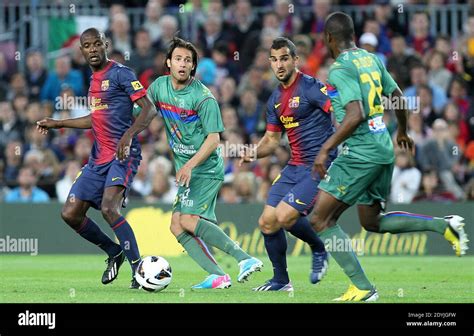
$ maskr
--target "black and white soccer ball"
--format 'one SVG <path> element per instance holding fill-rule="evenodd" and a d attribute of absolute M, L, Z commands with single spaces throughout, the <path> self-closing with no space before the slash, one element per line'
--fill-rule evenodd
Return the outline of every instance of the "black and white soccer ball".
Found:
<path fill-rule="evenodd" d="M 172 277 L 172 271 L 170 266 L 167 260 L 162 257 L 158 256 L 147 256 L 141 260 L 138 266 L 134 276 L 137 281 L 143 289 L 152 292 L 158 292 L 163 290 L 171 283 Z"/>

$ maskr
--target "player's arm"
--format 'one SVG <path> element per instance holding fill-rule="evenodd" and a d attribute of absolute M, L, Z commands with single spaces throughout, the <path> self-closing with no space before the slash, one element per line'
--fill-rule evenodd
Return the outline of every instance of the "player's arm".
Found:
<path fill-rule="evenodd" d="M 326 163 L 330 151 L 338 146 L 348 138 L 349 138 L 359 125 L 365 118 L 363 110 L 362 102 L 358 100 L 350 102 L 345 106 L 346 114 L 341 124 L 334 133 L 322 146 L 314 162 L 313 171 L 317 171 L 322 179 L 326 173 Z"/>
<path fill-rule="evenodd" d="M 117 146 L 117 157 L 120 161 L 128 157 L 131 144 L 133 137 L 143 131 L 150 124 L 153 119 L 157 114 L 157 110 L 148 97 L 146 95 L 133 102 L 140 107 L 141 110 L 140 113 L 130 128 L 125 132 Z"/>
<path fill-rule="evenodd" d="M 186 185 L 187 188 L 190 182 L 192 169 L 199 165 L 207 159 L 217 148 L 220 142 L 220 137 L 219 133 L 209 133 L 200 148 L 188 162 L 177 172 L 176 176 L 176 180 L 177 184 L 182 185 Z"/>
<path fill-rule="evenodd" d="M 313 166 L 313 172 L 317 172 L 322 179 L 326 173 L 326 164 L 330 151 L 349 138 L 359 125 L 366 117 L 362 103 L 362 95 L 358 79 L 358 75 L 352 69 L 345 67 L 331 69 L 328 77 L 328 81 L 337 91 L 338 98 L 345 110 L 345 115 L 343 121 L 332 136 L 324 143 L 315 159 Z"/>
<path fill-rule="evenodd" d="M 45 118 L 36 122 L 37 126 L 37 129 L 41 134 L 46 135 L 49 129 L 67 128 L 88 129 L 92 127 L 91 118 L 90 113 L 89 115 L 77 118 L 58 120 L 50 118 Z"/>
<path fill-rule="evenodd" d="M 198 103 L 196 109 L 202 124 L 203 130 L 207 135 L 205 140 L 199 149 L 188 162 L 185 163 L 176 174 L 176 183 L 188 187 L 191 179 L 192 169 L 204 162 L 216 149 L 220 142 L 219 132 L 224 131 L 224 128 L 218 104 L 214 97 L 209 92 L 209 96 L 206 97 Z"/>
<path fill-rule="evenodd" d="M 246 148 L 240 155 L 241 156 L 240 165 L 244 162 L 251 162 L 257 159 L 265 157 L 272 154 L 280 144 L 282 132 L 274 132 L 267 130 L 255 149 L 256 150 L 251 150 L 250 148 Z"/>
<path fill-rule="evenodd" d="M 117 80 L 119 85 L 129 96 L 134 105 L 137 105 L 141 110 L 138 116 L 135 120 L 132 125 L 123 135 L 117 146 L 116 156 L 120 160 L 126 159 L 130 153 L 130 148 L 133 137 L 145 129 L 150 124 L 152 119 L 157 115 L 156 109 L 147 95 L 147 92 L 139 81 L 138 81 L 134 72 L 127 68 L 122 68 L 117 73 Z"/>

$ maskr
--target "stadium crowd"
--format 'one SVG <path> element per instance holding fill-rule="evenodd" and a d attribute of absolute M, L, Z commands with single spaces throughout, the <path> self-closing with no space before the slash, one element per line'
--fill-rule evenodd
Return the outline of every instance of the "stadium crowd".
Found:
<path fill-rule="evenodd" d="M 322 33 L 325 18 L 332 10 L 331 0 L 315 1 L 309 12 L 293 16 L 287 0 L 265 1 L 262 8 L 262 1 L 239 0 L 226 5 L 222 0 L 190 1 L 182 8 L 193 13 L 193 21 L 188 16 L 170 15 L 170 5 L 167 1 L 149 0 L 144 9 L 144 21 L 140 29 L 132 32 L 126 6 L 118 4 L 110 5 L 109 26 L 106 32 L 109 42 L 109 57 L 134 69 L 146 88 L 158 77 L 167 74 L 164 66 L 167 44 L 177 34 L 192 41 L 199 48 L 200 58 L 196 77 L 211 89 L 220 106 L 225 129 L 221 136 L 225 161 L 225 179 L 218 201 L 229 203 L 264 202 L 270 185 L 291 155 L 284 142 L 274 155 L 240 167 L 235 149 L 240 144 L 256 144 L 265 131 L 265 112 L 267 99 L 278 83 L 271 70 L 268 58 L 271 41 L 278 36 L 288 36 L 295 42 L 300 57 L 299 68 L 302 72 L 326 81 L 331 59 L 324 45 Z M 409 117 L 410 134 L 416 142 L 416 153 L 413 157 L 397 150 L 390 201 L 394 203 L 408 203 L 421 200 L 452 202 L 474 198 L 474 12 L 470 13 L 460 32 L 462 37 L 455 40 L 448 36 L 431 36 L 429 28 L 430 18 L 427 12 L 416 12 L 404 27 L 396 18 L 397 13 L 389 1 L 375 1 L 374 13 L 368 13 L 357 27 L 359 46 L 377 54 L 386 65 L 407 97 L 419 98 L 410 101 L 414 110 Z M 86 96 L 91 73 L 78 48 L 78 37 L 68 42 L 69 52 L 55 59 L 53 68 L 48 70 L 45 51 L 33 45 L 26 54 L 26 71 L 21 72 L 6 65 L 5 55 L 0 51 L 0 200 L 4 202 L 43 202 L 55 199 L 64 202 L 75 177 L 88 159 L 92 143 L 91 131 L 63 129 L 52 132 L 46 138 L 36 130 L 35 122 L 47 116 L 58 118 L 78 117 L 88 113 L 86 102 L 78 105 L 79 98 Z M 172 203 L 176 192 L 174 173 L 162 120 L 158 116 L 140 136 L 143 159 L 133 183 L 130 197 L 152 203 L 157 202 Z M 390 110 L 385 111 L 385 121 L 392 135 L 396 129 L 396 119 Z M 349 1 L 350 4 L 365 4 L 367 1 Z"/>

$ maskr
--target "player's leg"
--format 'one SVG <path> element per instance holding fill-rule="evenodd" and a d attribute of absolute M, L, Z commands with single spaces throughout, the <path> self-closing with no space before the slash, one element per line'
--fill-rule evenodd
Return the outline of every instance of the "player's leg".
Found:
<path fill-rule="evenodd" d="M 260 286 L 253 289 L 256 291 L 293 291 L 293 287 L 290 281 L 287 266 L 286 251 L 287 253 L 287 240 L 285 230 L 278 226 L 276 216 L 275 208 L 267 203 L 272 201 L 275 191 L 273 193 L 269 192 L 269 198 L 260 217 L 258 222 L 264 241 L 264 245 L 273 267 L 273 277 Z"/>
<path fill-rule="evenodd" d="M 291 189 L 296 183 L 292 177 L 294 166 L 287 165 L 275 179 L 269 191 L 266 204 L 258 222 L 261 233 L 264 240 L 264 245 L 273 268 L 273 277 L 262 285 L 253 289 L 256 291 L 294 291 L 290 281 L 287 266 L 286 254 L 287 250 L 287 240 L 285 230 L 277 223 L 276 208 L 284 197 L 288 194 Z"/>
<path fill-rule="evenodd" d="M 231 285 L 231 280 L 229 275 L 224 272 L 212 255 L 205 242 L 199 236 L 195 235 L 196 228 L 200 219 L 198 215 L 174 213 L 172 218 L 173 234 L 177 235 L 178 242 L 183 246 L 191 257 L 205 270 L 210 274 L 200 283 L 191 287 L 194 289 L 218 289 L 229 288 Z"/>
<path fill-rule="evenodd" d="M 304 166 L 293 167 L 294 172 L 293 176 L 297 182 L 278 205 L 276 209 L 276 216 L 278 225 L 284 228 L 296 237 L 307 243 L 311 247 L 312 253 L 312 267 L 310 275 L 310 281 L 314 284 L 318 283 L 325 274 L 328 268 L 328 256 L 323 243 L 311 226 L 305 215 L 311 212 L 317 199 L 318 187 L 320 180 L 312 176 L 311 169 Z"/>
<path fill-rule="evenodd" d="M 363 227 L 368 231 L 380 233 L 390 233 L 394 234 L 401 233 L 421 231 L 431 231 L 436 232 L 444 236 L 453 246 L 457 255 L 460 256 L 464 254 L 468 248 L 467 244 L 468 240 L 467 235 L 464 230 L 463 217 L 456 215 L 452 215 L 442 218 L 412 213 L 398 211 L 385 213 L 381 204 L 385 199 L 388 194 L 391 181 L 392 165 L 386 165 L 379 176 L 368 189 L 359 201 L 358 209 L 360 222 Z"/>
<path fill-rule="evenodd" d="M 106 261 L 107 265 L 102 277 L 102 283 L 107 284 L 111 282 L 117 277 L 118 271 L 125 258 L 120 246 L 111 240 L 109 236 L 103 232 L 95 222 L 86 215 L 91 205 L 95 208 L 99 207 L 103 182 L 97 174 L 85 166 L 78 175 L 75 180 L 62 210 L 61 215 L 64 221 L 80 235 L 85 239 L 96 245 L 107 253 L 108 257 Z"/>
<path fill-rule="evenodd" d="M 125 187 L 123 186 L 115 185 L 106 187 L 104 191 L 101 206 L 101 210 L 103 217 L 111 227 L 117 237 L 124 252 L 131 266 L 132 273 L 132 277 L 141 259 L 138 247 L 134 233 L 129 223 L 120 213 L 124 199 L 124 195 Z M 138 285 L 133 277 L 132 279 L 132 283 L 130 288 L 138 288 Z"/>
<path fill-rule="evenodd" d="M 240 271 L 237 279 L 240 283 L 245 280 L 254 272 L 260 270 L 263 265 L 261 261 L 252 257 L 240 248 L 240 246 L 229 237 L 216 223 L 215 207 L 218 193 L 222 183 L 221 180 L 205 178 L 200 177 L 192 179 L 188 188 L 183 188 L 181 206 L 181 223 L 183 228 L 189 232 L 200 238 L 209 245 L 215 247 L 232 256 L 239 263 Z"/>
<path fill-rule="evenodd" d="M 377 299 L 378 295 L 374 287 L 370 282 L 360 264 L 356 255 L 353 250 L 350 239 L 337 223 L 340 216 L 350 205 L 354 204 L 367 187 L 376 177 L 378 166 L 363 162 L 359 162 L 351 157 L 339 156 L 332 164 L 325 179 L 319 185 L 320 190 L 317 203 L 310 220 L 313 226 L 327 246 L 333 246 L 327 250 L 350 279 L 352 283 L 347 292 L 336 300 L 351 301 L 373 301 Z M 337 246 L 345 247 L 339 250 Z"/>

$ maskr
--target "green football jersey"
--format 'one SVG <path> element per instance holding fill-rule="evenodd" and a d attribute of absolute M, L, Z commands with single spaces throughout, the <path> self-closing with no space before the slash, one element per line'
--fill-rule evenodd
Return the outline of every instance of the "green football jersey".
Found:
<path fill-rule="evenodd" d="M 337 122 L 341 123 L 346 114 L 345 107 L 351 101 L 362 101 L 365 119 L 345 142 L 342 155 L 350 155 L 358 159 L 379 164 L 393 163 L 394 157 L 394 152 L 392 140 L 383 120 L 384 111 L 382 95 L 389 96 L 398 86 L 377 56 L 362 49 L 354 48 L 345 51 L 340 54 L 330 68 L 329 72 L 327 89 L 335 114 Z"/>
<path fill-rule="evenodd" d="M 161 76 L 154 81 L 148 89 L 148 96 L 160 112 L 164 121 L 168 141 L 173 153 L 176 172 L 197 153 L 209 133 L 216 133 L 224 131 L 224 128 L 218 103 L 208 88 L 197 79 L 193 79 L 189 85 L 180 90 L 175 90 L 172 85 L 170 76 Z M 193 169 L 192 175 L 224 180 L 224 165 L 220 146 L 205 161 Z"/>

